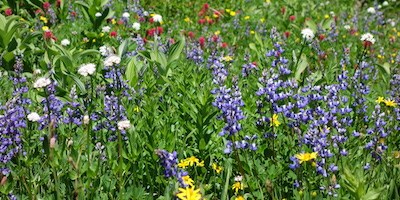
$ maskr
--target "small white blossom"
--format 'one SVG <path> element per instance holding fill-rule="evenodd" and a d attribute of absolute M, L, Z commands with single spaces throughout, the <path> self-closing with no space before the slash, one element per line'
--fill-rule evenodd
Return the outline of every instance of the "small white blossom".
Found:
<path fill-rule="evenodd" d="M 369 7 L 367 10 L 367 12 L 371 14 L 375 14 L 376 12 L 375 8 L 373 7 Z"/>
<path fill-rule="evenodd" d="M 153 17 L 154 22 L 158 22 L 161 23 L 162 21 L 162 16 L 158 14 L 155 14 Z"/>
<path fill-rule="evenodd" d="M 122 16 L 124 18 L 129 18 L 130 16 L 131 15 L 127 12 L 124 12 Z"/>
<path fill-rule="evenodd" d="M 67 39 L 63 39 L 61 42 L 62 47 L 63 46 L 67 46 L 70 45 L 70 41 Z"/>
<path fill-rule="evenodd" d="M 42 77 L 38 79 L 34 82 L 33 87 L 36 88 L 43 88 L 49 85 L 51 82 L 49 78 Z"/>
<path fill-rule="evenodd" d="M 33 72 L 34 76 L 35 75 L 41 74 L 41 70 L 39 69 L 35 69 Z"/>
<path fill-rule="evenodd" d="M 312 41 L 312 40 L 314 37 L 315 36 L 312 30 L 308 28 L 306 28 L 301 31 L 301 32 L 303 39 L 306 39 L 308 41 Z"/>
<path fill-rule="evenodd" d="M 387 1 L 385 1 L 381 4 L 384 6 L 388 6 L 389 5 Z"/>
<path fill-rule="evenodd" d="M 89 124 L 90 119 L 88 115 L 84 115 L 83 120 L 83 124 L 85 125 Z"/>
<path fill-rule="evenodd" d="M 113 49 L 110 47 L 103 45 L 105 46 L 101 46 L 99 49 L 100 52 L 102 56 L 106 57 L 110 55 L 111 54 L 113 54 Z"/>
<path fill-rule="evenodd" d="M 112 27 L 107 26 L 103 26 L 105 27 L 102 27 L 102 31 L 103 33 L 107 33 L 110 32 L 111 28 Z"/>
<path fill-rule="evenodd" d="M 146 11 L 144 11 L 143 14 L 144 16 L 148 16 L 150 14 Z"/>
<path fill-rule="evenodd" d="M 109 67 L 120 63 L 121 59 L 119 56 L 115 55 L 111 55 L 107 57 L 104 61 L 104 66 Z"/>
<path fill-rule="evenodd" d="M 81 65 L 79 69 L 78 68 L 78 73 L 83 76 L 93 75 L 96 70 L 96 65 L 92 63 L 87 63 L 89 64 L 85 64 Z"/>
<path fill-rule="evenodd" d="M 367 41 L 372 43 L 373 44 L 374 44 L 376 40 L 375 39 L 371 33 L 366 33 L 361 36 L 361 41 Z"/>
<path fill-rule="evenodd" d="M 121 130 L 125 130 L 130 128 L 131 126 L 130 122 L 129 120 L 125 120 L 123 121 L 119 121 L 117 125 L 118 125 L 118 129 Z"/>
<path fill-rule="evenodd" d="M 141 23 L 135 22 L 134 22 L 132 26 L 133 29 L 137 31 L 140 30 L 141 25 L 139 24 Z"/>
<path fill-rule="evenodd" d="M 40 120 L 40 117 L 38 113 L 34 112 L 31 113 L 27 115 L 28 120 L 32 122 L 36 122 Z"/>
<path fill-rule="evenodd" d="M 101 17 L 103 15 L 99 12 L 98 11 L 95 15 L 95 17 Z"/>
<path fill-rule="evenodd" d="M 346 25 L 345 24 L 344 29 L 349 30 L 350 30 L 351 26 L 350 28 L 350 25 Z"/>
<path fill-rule="evenodd" d="M 234 180 L 236 181 L 234 182 L 241 182 L 243 178 L 240 174 L 239 176 L 235 176 Z"/>

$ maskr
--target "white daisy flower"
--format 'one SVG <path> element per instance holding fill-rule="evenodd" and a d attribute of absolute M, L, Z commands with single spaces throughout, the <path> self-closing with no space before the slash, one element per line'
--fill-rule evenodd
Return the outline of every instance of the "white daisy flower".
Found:
<path fill-rule="evenodd" d="M 83 76 L 85 77 L 89 75 L 93 75 L 96 70 L 96 65 L 92 63 L 87 63 L 89 64 L 85 64 L 81 65 L 79 69 L 78 68 L 78 73 Z"/>
<path fill-rule="evenodd" d="M 131 125 L 129 120 L 125 120 L 123 121 L 119 121 L 117 125 L 118 125 L 118 129 L 122 131 L 123 130 L 129 129 L 131 126 Z"/>
<path fill-rule="evenodd" d="M 28 120 L 32 122 L 36 122 L 40 120 L 40 117 L 38 113 L 34 112 L 31 113 L 27 115 Z"/>
<path fill-rule="evenodd" d="M 51 82 L 49 78 L 42 77 L 38 79 L 34 82 L 33 87 L 39 89 L 39 88 L 43 88 L 49 85 Z"/>
<path fill-rule="evenodd" d="M 305 40 L 310 42 L 311 40 L 312 42 L 312 40 L 315 36 L 312 30 L 308 28 L 306 28 L 301 31 L 301 32 L 303 39 L 307 39 Z"/>

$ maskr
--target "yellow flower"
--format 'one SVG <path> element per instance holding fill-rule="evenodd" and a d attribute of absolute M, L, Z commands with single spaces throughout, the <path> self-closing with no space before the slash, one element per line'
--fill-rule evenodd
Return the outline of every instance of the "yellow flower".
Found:
<path fill-rule="evenodd" d="M 225 9 L 226 12 L 229 13 L 233 10 L 230 9 Z"/>
<path fill-rule="evenodd" d="M 389 107 L 396 107 L 397 105 L 397 103 L 393 100 L 384 100 L 385 105 Z"/>
<path fill-rule="evenodd" d="M 265 18 L 261 18 L 260 21 L 261 23 L 265 22 Z"/>
<path fill-rule="evenodd" d="M 219 35 L 220 33 L 220 31 L 218 31 L 214 32 L 215 35 Z"/>
<path fill-rule="evenodd" d="M 215 18 L 218 18 L 220 16 L 216 14 L 213 14 L 214 19 Z"/>
<path fill-rule="evenodd" d="M 299 161 L 300 164 L 304 162 L 310 161 L 311 160 L 316 159 L 317 155 L 317 152 L 314 152 L 310 153 L 304 153 L 296 154 L 295 156 Z"/>
<path fill-rule="evenodd" d="M 255 31 L 251 30 L 250 33 L 251 34 L 255 34 Z"/>
<path fill-rule="evenodd" d="M 43 26 L 42 29 L 44 31 L 48 31 L 49 29 L 49 27 L 47 26 Z"/>
<path fill-rule="evenodd" d="M 278 127 L 281 123 L 280 121 L 279 123 L 278 116 L 277 114 L 273 114 L 272 118 L 269 120 L 271 121 L 270 126 L 272 127 L 273 126 Z"/>
<path fill-rule="evenodd" d="M 192 21 L 191 20 L 189 17 L 187 17 L 183 20 L 188 23 Z"/>
<path fill-rule="evenodd" d="M 246 199 L 242 196 L 240 195 L 236 197 L 235 200 L 244 200 Z"/>
<path fill-rule="evenodd" d="M 196 166 L 200 167 L 204 167 L 204 160 L 202 161 L 197 163 Z"/>
<path fill-rule="evenodd" d="M 105 36 L 104 35 L 104 33 L 102 32 L 98 35 L 101 37 Z"/>
<path fill-rule="evenodd" d="M 193 179 L 190 178 L 190 176 L 186 175 L 187 176 L 183 176 L 182 179 L 185 184 L 193 187 L 194 186 L 193 183 L 194 183 Z"/>
<path fill-rule="evenodd" d="M 181 188 L 179 188 L 180 193 L 177 194 L 177 197 L 182 200 L 200 200 L 201 198 L 200 189 L 195 190 L 195 189 L 194 185 L 193 187 Z"/>
<path fill-rule="evenodd" d="M 265 2 L 269 4 L 270 2 L 271 4 L 271 0 L 266 0 Z"/>
<path fill-rule="evenodd" d="M 199 159 L 194 156 L 192 156 L 186 159 L 190 166 L 192 166 L 196 163 L 199 163 Z"/>
<path fill-rule="evenodd" d="M 385 101 L 384 97 L 380 97 L 382 96 L 378 97 L 378 98 L 375 102 L 379 104 L 380 103 L 384 102 Z"/>
<path fill-rule="evenodd" d="M 140 110 L 138 106 L 137 105 L 134 109 L 135 112 L 139 112 Z"/>
<path fill-rule="evenodd" d="M 219 166 L 215 163 L 212 164 L 213 171 L 214 170 L 218 173 L 216 174 L 220 174 L 223 169 L 223 167 Z"/>
<path fill-rule="evenodd" d="M 236 14 L 236 12 L 235 11 L 231 11 L 228 13 L 232 16 L 235 16 Z"/>
<path fill-rule="evenodd" d="M 232 186 L 232 190 L 234 190 L 236 194 L 237 194 L 239 190 L 243 190 L 243 184 L 242 186 L 241 182 L 235 182 Z"/>
<path fill-rule="evenodd" d="M 324 17 L 325 19 L 329 19 L 329 15 L 327 13 Z"/>
<path fill-rule="evenodd" d="M 40 16 L 40 20 L 44 22 L 45 24 L 48 23 L 48 19 L 46 17 L 42 16 Z"/>
<path fill-rule="evenodd" d="M 377 58 L 382 59 L 384 59 L 384 56 L 379 54 L 378 53 Z"/>
<path fill-rule="evenodd" d="M 317 192 L 313 191 L 311 195 L 314 197 L 318 196 L 317 195 Z"/>
<path fill-rule="evenodd" d="M 179 168 L 185 168 L 189 166 L 189 162 L 187 160 L 183 160 L 179 162 L 178 165 Z"/>
<path fill-rule="evenodd" d="M 112 24 L 116 24 L 116 20 L 114 19 L 112 19 L 111 22 Z"/>
<path fill-rule="evenodd" d="M 226 56 L 222 58 L 224 59 L 223 60 L 227 62 L 229 62 L 233 60 L 234 59 L 230 56 Z"/>
<path fill-rule="evenodd" d="M 250 16 L 245 16 L 244 19 L 246 20 L 250 19 Z"/>

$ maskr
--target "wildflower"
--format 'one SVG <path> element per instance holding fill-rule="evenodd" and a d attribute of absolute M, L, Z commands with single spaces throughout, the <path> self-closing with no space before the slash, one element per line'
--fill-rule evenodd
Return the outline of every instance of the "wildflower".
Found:
<path fill-rule="evenodd" d="M 8 16 L 12 15 L 12 9 L 11 8 L 7 8 L 5 11 L 5 15 Z"/>
<path fill-rule="evenodd" d="M 137 31 L 140 30 L 141 25 L 139 24 L 141 23 L 135 22 L 134 22 L 132 26 L 133 29 Z"/>
<path fill-rule="evenodd" d="M 181 168 L 185 168 L 189 166 L 189 162 L 185 159 L 186 160 L 182 160 L 178 163 L 178 167 Z"/>
<path fill-rule="evenodd" d="M 48 2 L 44 2 L 43 4 L 43 8 L 46 12 L 50 7 L 52 5 Z"/>
<path fill-rule="evenodd" d="M 373 7 L 369 7 L 367 10 L 367 12 L 371 14 L 375 14 L 376 12 L 375 8 Z"/>
<path fill-rule="evenodd" d="M 191 20 L 189 17 L 187 17 L 183 20 L 188 23 L 192 21 Z"/>
<path fill-rule="evenodd" d="M 223 167 L 219 166 L 215 163 L 212 164 L 213 171 L 214 170 L 218 173 L 216 174 L 220 174 L 223 169 Z"/>
<path fill-rule="evenodd" d="M 44 22 L 46 25 L 48 23 L 48 19 L 46 17 L 42 16 L 40 16 L 40 20 Z"/>
<path fill-rule="evenodd" d="M 243 184 L 240 182 L 235 182 L 232 186 L 232 190 L 236 191 L 235 192 L 235 194 L 237 194 L 239 190 L 243 190 Z"/>
<path fill-rule="evenodd" d="M 49 39 L 56 41 L 57 39 L 54 35 L 50 29 L 49 31 L 47 26 L 46 29 L 48 29 L 44 31 L 44 38 L 47 40 L 51 40 Z M 46 28 L 42 27 L 43 30 Z"/>
<path fill-rule="evenodd" d="M 385 105 L 389 107 L 396 107 L 397 105 L 397 103 L 393 100 L 384 100 Z"/>
<path fill-rule="evenodd" d="M 199 162 L 199 159 L 194 156 L 192 156 L 186 159 L 189 163 L 190 166 L 193 166 L 194 164 Z"/>
<path fill-rule="evenodd" d="M 236 197 L 235 200 L 244 200 L 246 199 L 242 196 L 240 195 Z"/>
<path fill-rule="evenodd" d="M 44 26 L 43 25 L 42 30 L 45 31 L 49 30 L 49 27 L 48 26 Z"/>
<path fill-rule="evenodd" d="M 388 2 L 386 1 L 385 1 L 381 4 L 384 6 L 388 6 Z"/>
<path fill-rule="evenodd" d="M 111 33 L 110 31 L 110 36 L 112 37 L 116 37 L 117 36 L 117 32 L 116 31 L 112 31 Z"/>
<path fill-rule="evenodd" d="M 272 127 L 273 126 L 278 127 L 281 123 L 280 121 L 279 123 L 278 116 L 277 114 L 273 114 L 273 117 L 272 115 L 270 126 Z"/>
<path fill-rule="evenodd" d="M 346 25 L 345 24 L 344 29 L 349 30 L 351 29 L 350 25 Z"/>
<path fill-rule="evenodd" d="M 305 40 L 310 42 L 314 37 L 315 36 L 312 30 L 308 28 L 306 28 L 302 30 L 301 33 L 304 40 L 305 38 Z"/>
<path fill-rule="evenodd" d="M 40 115 L 39 117 L 38 113 L 34 112 L 31 113 L 27 115 L 28 120 L 32 122 L 36 122 L 40 120 Z"/>
<path fill-rule="evenodd" d="M 250 16 L 245 16 L 244 19 L 246 20 L 250 19 Z"/>
<path fill-rule="evenodd" d="M 62 47 L 63 46 L 67 46 L 70 45 L 70 41 L 67 39 L 63 39 L 61 42 Z"/>
<path fill-rule="evenodd" d="M 157 22 L 162 23 L 162 16 L 158 14 L 154 14 L 152 18 L 154 22 Z"/>
<path fill-rule="evenodd" d="M 325 15 L 324 16 L 325 19 L 329 19 L 329 15 L 327 14 Z"/>
<path fill-rule="evenodd" d="M 89 124 L 90 119 L 88 115 L 85 115 L 83 118 L 83 124 L 85 125 Z"/>
<path fill-rule="evenodd" d="M 223 60 L 227 62 L 229 62 L 233 60 L 234 59 L 230 56 L 226 56 L 222 58 L 224 59 Z"/>
<path fill-rule="evenodd" d="M 51 82 L 49 78 L 42 77 L 38 79 L 34 82 L 33 87 L 39 89 L 39 88 L 43 88 L 49 85 Z"/>
<path fill-rule="evenodd" d="M 289 15 L 289 20 L 292 21 L 293 21 L 297 18 L 296 17 L 295 15 L 291 15 L 290 17 Z"/>
<path fill-rule="evenodd" d="M 122 131 L 123 130 L 129 129 L 131 126 L 131 125 L 129 120 L 125 120 L 123 121 L 119 121 L 117 125 L 118 125 L 118 129 Z"/>
<path fill-rule="evenodd" d="M 105 59 L 104 62 L 104 66 L 109 67 L 114 65 L 115 64 L 119 64 L 121 60 L 121 58 L 119 56 L 115 55 L 111 55 Z"/>
<path fill-rule="evenodd" d="M 110 32 L 111 28 L 112 27 L 107 26 L 103 26 L 105 27 L 102 27 L 102 32 L 106 33 Z"/>
<path fill-rule="evenodd" d="M 231 11 L 229 12 L 230 16 L 235 16 L 236 14 L 236 12 L 235 11 Z"/>
<path fill-rule="evenodd" d="M 194 186 L 193 183 L 194 183 L 193 179 L 191 179 L 189 175 L 185 175 L 187 176 L 183 176 L 182 179 L 186 185 L 188 185 L 192 187 Z"/>
<path fill-rule="evenodd" d="M 384 97 L 378 97 L 378 98 L 375 102 L 379 104 L 380 103 L 384 102 L 385 101 Z"/>
<path fill-rule="evenodd" d="M 375 43 L 376 40 L 374 39 L 373 35 L 369 33 L 366 33 L 361 36 L 361 41 L 365 42 L 364 43 L 365 48 L 366 47 L 370 46 Z"/>
<path fill-rule="evenodd" d="M 177 197 L 182 200 L 200 200 L 201 198 L 200 189 L 195 190 L 195 188 L 193 185 L 192 187 L 180 188 L 179 189 L 180 193 L 177 194 Z"/>
<path fill-rule="evenodd" d="M 95 14 L 95 17 L 101 17 L 102 15 L 102 13 L 98 12 Z"/>
<path fill-rule="evenodd" d="M 85 77 L 89 75 L 93 75 L 96 70 L 96 65 L 92 63 L 87 63 L 89 64 L 85 64 L 81 65 L 79 69 L 78 68 L 78 73 L 83 76 Z"/>
<path fill-rule="evenodd" d="M 134 109 L 135 112 L 139 112 L 140 110 L 138 106 L 137 105 Z"/>
<path fill-rule="evenodd" d="M 127 12 L 124 12 L 122 15 L 123 18 L 129 18 L 130 16 L 131 15 Z"/>
<path fill-rule="evenodd" d="M 239 176 L 235 176 L 234 180 L 236 181 L 234 182 L 241 182 L 243 178 L 240 174 Z"/>
<path fill-rule="evenodd" d="M 101 55 L 105 57 L 109 56 L 109 55 L 113 54 L 113 49 L 111 47 L 105 46 L 101 46 L 99 49 Z"/>
<path fill-rule="evenodd" d="M 316 159 L 317 155 L 317 152 L 314 152 L 310 153 L 304 153 L 296 154 L 295 156 L 299 161 L 300 164 L 304 162 L 310 161 L 311 160 Z"/>

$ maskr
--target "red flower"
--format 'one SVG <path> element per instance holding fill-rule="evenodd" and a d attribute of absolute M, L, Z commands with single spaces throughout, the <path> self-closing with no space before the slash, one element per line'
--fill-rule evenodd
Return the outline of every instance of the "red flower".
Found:
<path fill-rule="evenodd" d="M 292 21 L 293 21 L 297 18 L 293 15 L 291 15 L 290 17 L 289 15 L 289 20 Z"/>
<path fill-rule="evenodd" d="M 8 16 L 12 15 L 12 9 L 11 8 L 7 8 L 5 11 L 5 15 Z"/>
<path fill-rule="evenodd" d="M 285 15 L 286 9 L 285 7 L 281 7 L 281 12 L 282 16 L 284 13 Z"/>
<path fill-rule="evenodd" d="M 203 8 L 201 9 L 208 10 L 209 9 L 209 5 L 210 4 L 207 3 L 203 4 Z"/>
<path fill-rule="evenodd" d="M 217 36 L 219 35 L 213 35 L 212 38 L 213 43 L 214 42 L 218 42 L 219 37 Z"/>
<path fill-rule="evenodd" d="M 319 37 L 320 42 L 321 41 L 325 39 L 325 35 L 324 34 L 320 34 Z"/>
<path fill-rule="evenodd" d="M 43 12 L 42 11 L 41 9 L 37 9 L 36 11 L 35 9 L 35 14 L 39 14 Z"/>
<path fill-rule="evenodd" d="M 70 15 L 73 17 L 76 17 L 77 15 L 78 14 L 74 11 L 71 11 Z"/>
<path fill-rule="evenodd" d="M 203 36 L 199 38 L 199 43 L 202 48 L 204 47 L 205 43 L 205 38 Z"/>
<path fill-rule="evenodd" d="M 191 30 L 189 33 L 188 31 L 188 37 L 192 39 L 196 36 L 195 35 Z"/>
<path fill-rule="evenodd" d="M 152 18 L 150 18 L 149 21 L 150 23 L 154 23 L 154 19 Z"/>
<path fill-rule="evenodd" d="M 255 61 L 251 63 L 254 65 L 257 66 L 257 62 Z"/>
<path fill-rule="evenodd" d="M 46 12 L 50 7 L 52 5 L 48 2 L 44 2 L 43 4 L 43 8 Z"/>
<path fill-rule="evenodd" d="M 198 22 L 200 24 L 205 24 L 206 23 L 206 19 L 199 19 Z"/>
<path fill-rule="evenodd" d="M 174 44 L 175 42 L 176 41 L 172 38 L 170 38 L 169 41 L 170 44 Z"/>
<path fill-rule="evenodd" d="M 57 39 L 54 35 L 50 30 L 48 30 L 44 32 L 44 39 L 46 40 L 50 40 L 51 39 L 55 41 L 57 41 Z"/>
<path fill-rule="evenodd" d="M 119 19 L 121 20 L 118 20 L 117 24 L 120 25 L 122 25 L 124 23 L 123 20 Z"/>
<path fill-rule="evenodd" d="M 363 46 L 366 48 L 370 47 L 371 45 L 372 47 L 372 42 L 366 40 L 364 41 L 363 42 Z"/>
<path fill-rule="evenodd" d="M 214 20 L 210 19 L 208 19 L 208 24 L 211 25 L 214 23 Z"/>
<path fill-rule="evenodd" d="M 116 37 L 117 36 L 117 32 L 116 31 L 112 31 L 111 33 L 110 31 L 110 36 L 112 37 Z"/>
<path fill-rule="evenodd" d="M 291 33 L 288 31 L 284 32 L 284 34 L 285 38 L 289 38 Z"/>
<path fill-rule="evenodd" d="M 61 0 L 57 0 L 56 2 L 56 6 L 59 7 L 60 7 L 61 3 Z"/>
<path fill-rule="evenodd" d="M 162 27 L 158 27 L 156 28 L 157 34 L 157 35 L 161 35 L 163 32 L 163 28 Z"/>
<path fill-rule="evenodd" d="M 228 46 L 228 44 L 224 42 L 221 44 L 222 49 L 223 48 L 229 47 Z"/>

